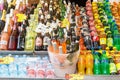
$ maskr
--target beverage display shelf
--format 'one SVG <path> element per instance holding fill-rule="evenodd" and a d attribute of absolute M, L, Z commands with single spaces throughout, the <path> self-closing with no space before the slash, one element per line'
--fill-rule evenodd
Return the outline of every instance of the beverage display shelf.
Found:
<path fill-rule="evenodd" d="M 80 78 L 82 79 L 78 79 L 81 80 L 120 80 L 120 75 L 109 75 L 111 76 L 107 75 L 86 75 L 85 74 L 84 79 Z M 64 78 L 57 78 L 53 79 L 47 78 L 31 78 L 25 77 L 23 78 L 19 77 L 21 78 L 15 77 L 0 77 L 0 80 L 67 80 Z"/>
<path fill-rule="evenodd" d="M 46 51 L 33 51 L 35 52 L 31 51 L 10 51 L 6 50 L 8 51 L 0 51 L 0 55 L 6 55 L 10 54 L 15 55 L 48 55 L 48 52 Z"/>

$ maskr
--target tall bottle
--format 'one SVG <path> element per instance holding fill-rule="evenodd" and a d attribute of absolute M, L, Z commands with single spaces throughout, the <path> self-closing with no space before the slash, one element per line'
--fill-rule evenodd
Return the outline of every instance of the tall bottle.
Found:
<path fill-rule="evenodd" d="M 17 50 L 24 50 L 25 46 L 25 34 L 26 34 L 24 29 L 22 25 L 20 28 L 18 39 L 17 44 Z"/>
<path fill-rule="evenodd" d="M 101 33 L 100 36 L 100 45 L 104 51 L 106 48 L 106 34 L 105 33 Z"/>
<path fill-rule="evenodd" d="M 104 75 L 109 75 L 110 74 L 109 67 L 109 61 L 106 55 L 106 51 L 103 50 L 101 57 L 101 73 Z"/>
<path fill-rule="evenodd" d="M 32 32 L 32 28 L 31 27 L 27 27 L 27 34 L 25 38 L 25 50 L 29 50 L 30 51 L 34 50 L 35 43 L 35 39 L 34 35 L 35 37 L 33 30 Z"/>
<path fill-rule="evenodd" d="M 5 26 L 5 27 L 1 35 L 0 48 L 2 50 L 7 50 L 8 49 L 8 45 L 9 39 L 10 35 L 9 37 L 10 34 L 8 34 L 8 30 L 9 22 L 9 17 L 7 17 L 8 22 L 7 20 Z"/>
<path fill-rule="evenodd" d="M 107 47 L 111 48 L 110 49 L 110 51 L 113 47 L 113 42 L 112 33 L 109 32 L 107 35 Z"/>
<path fill-rule="evenodd" d="M 94 66 L 93 71 L 95 75 L 100 75 L 101 73 L 101 67 L 100 64 L 101 66 L 100 59 L 100 58 L 98 54 L 100 53 L 96 52 L 94 54 Z"/>
<path fill-rule="evenodd" d="M 43 38 L 41 34 L 42 33 L 37 33 L 37 35 L 35 43 L 35 50 L 38 51 L 43 50 Z"/>
<path fill-rule="evenodd" d="M 93 73 L 93 54 L 92 56 L 91 51 L 87 51 L 86 56 L 86 74 L 88 75 L 92 75 Z"/>
<path fill-rule="evenodd" d="M 10 36 L 8 48 L 8 50 L 16 50 L 17 46 L 17 43 L 18 33 L 16 24 L 15 23 L 12 31 L 12 32 Z"/>
<path fill-rule="evenodd" d="M 78 62 L 78 74 L 83 75 L 85 74 L 85 65 L 86 67 L 85 61 L 85 57 L 84 52 L 80 52 L 80 54 Z"/>

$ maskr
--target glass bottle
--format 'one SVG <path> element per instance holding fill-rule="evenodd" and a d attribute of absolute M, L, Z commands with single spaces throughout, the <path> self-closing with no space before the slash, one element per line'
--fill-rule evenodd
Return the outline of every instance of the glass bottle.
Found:
<path fill-rule="evenodd" d="M 7 50 L 8 48 L 9 37 L 10 37 L 8 33 L 8 30 L 9 22 L 8 20 L 5 25 L 5 27 L 1 35 L 0 48 L 0 50 Z M 9 20 L 9 18 L 7 19 Z"/>
<path fill-rule="evenodd" d="M 25 46 L 25 35 L 26 33 L 24 28 L 22 27 L 24 26 L 21 26 L 19 32 L 19 34 L 17 44 L 17 50 L 24 50 Z"/>
<path fill-rule="evenodd" d="M 43 38 L 41 34 L 42 33 L 37 33 L 35 44 L 35 50 L 38 51 L 43 50 Z"/>
<path fill-rule="evenodd" d="M 29 50 L 30 51 L 34 50 L 35 42 L 35 36 L 33 31 L 31 27 L 27 27 L 27 33 L 25 39 L 25 50 Z"/>
<path fill-rule="evenodd" d="M 17 46 L 17 40 L 18 36 L 17 27 L 15 23 L 12 31 L 12 32 L 10 36 L 8 48 L 8 50 L 16 50 Z"/>
<path fill-rule="evenodd" d="M 50 39 L 50 36 L 48 32 L 47 32 L 44 37 L 43 40 L 43 50 L 47 51 L 48 44 L 47 43 L 48 39 Z"/>

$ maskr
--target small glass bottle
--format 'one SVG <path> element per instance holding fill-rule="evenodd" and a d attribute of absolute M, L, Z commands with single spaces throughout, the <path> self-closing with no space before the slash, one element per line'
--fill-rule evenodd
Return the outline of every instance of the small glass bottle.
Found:
<path fill-rule="evenodd" d="M 36 51 L 40 51 L 43 50 L 43 38 L 41 34 L 42 33 L 37 33 L 37 35 L 35 43 L 35 49 Z"/>

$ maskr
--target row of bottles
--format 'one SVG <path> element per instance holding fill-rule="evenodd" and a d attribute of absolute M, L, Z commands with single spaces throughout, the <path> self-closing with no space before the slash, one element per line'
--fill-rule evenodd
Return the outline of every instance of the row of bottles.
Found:
<path fill-rule="evenodd" d="M 90 51 L 81 51 L 80 54 L 78 64 L 78 74 L 85 75 L 83 74 L 90 75 L 94 75 L 92 74 L 97 75 L 113 75 L 120 74 L 120 68 L 119 64 L 120 64 L 119 60 L 119 56 L 110 57 L 112 56 L 108 57 L 106 54 L 106 51 L 104 50 L 103 49 L 102 53 L 97 52 L 93 52 L 93 53 Z"/>

